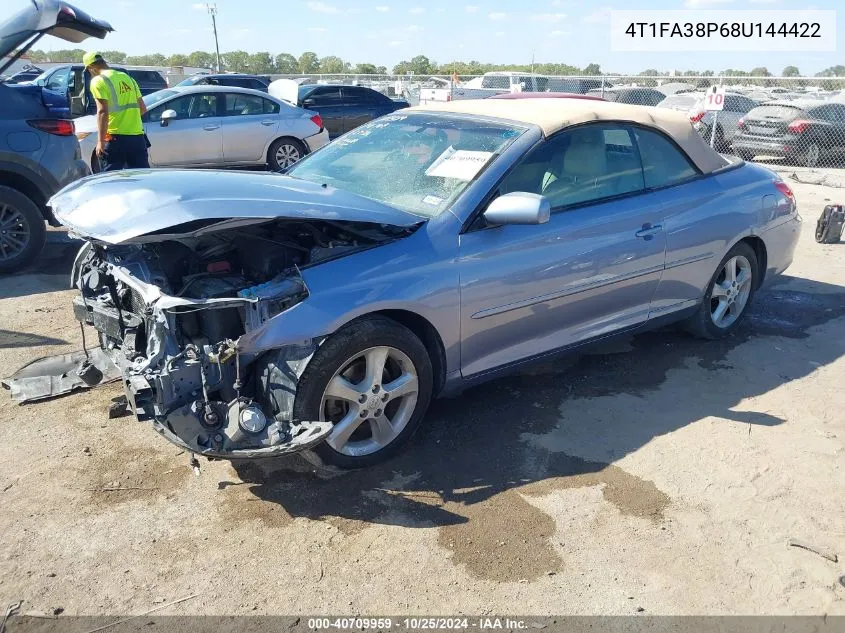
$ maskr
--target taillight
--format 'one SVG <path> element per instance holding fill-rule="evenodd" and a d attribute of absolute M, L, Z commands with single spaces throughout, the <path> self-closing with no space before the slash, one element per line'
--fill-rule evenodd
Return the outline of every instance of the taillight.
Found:
<path fill-rule="evenodd" d="M 704 117 L 706 113 L 706 112 L 702 111 L 695 114 L 691 113 L 689 118 L 692 123 L 696 123 L 701 121 Z"/>
<path fill-rule="evenodd" d="M 799 119 L 792 122 L 788 127 L 789 131 L 794 134 L 801 134 L 807 130 L 810 125 L 810 121 Z"/>
<path fill-rule="evenodd" d="M 737 129 L 744 129 L 746 124 L 745 118 L 743 116 L 737 123 Z"/>
<path fill-rule="evenodd" d="M 310 120 L 322 131 L 324 127 L 323 121 L 320 115 L 318 114 L 313 115 Z"/>
<path fill-rule="evenodd" d="M 69 120 L 55 119 L 38 119 L 26 121 L 30 126 L 50 134 L 61 136 L 73 136 L 75 133 L 74 123 Z"/>
<path fill-rule="evenodd" d="M 777 190 L 794 203 L 795 201 L 794 193 L 791 189 L 785 182 L 778 180 L 779 181 L 774 181 L 774 185 Z"/>

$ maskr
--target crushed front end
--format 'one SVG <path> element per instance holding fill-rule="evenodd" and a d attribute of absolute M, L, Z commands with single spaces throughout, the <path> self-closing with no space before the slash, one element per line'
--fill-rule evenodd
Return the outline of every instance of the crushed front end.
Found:
<path fill-rule="evenodd" d="M 137 243 L 113 245 L 93 240 L 86 242 L 74 263 L 72 283 L 80 292 L 72 304 L 78 321 L 97 330 L 100 344 L 122 372 L 128 405 L 140 421 L 150 422 L 157 432 L 187 451 L 210 457 L 232 459 L 272 456 L 304 450 L 324 440 L 331 431 L 331 423 L 292 419 L 294 390 L 280 399 L 278 385 L 268 384 L 268 361 L 284 367 L 293 387 L 319 342 L 308 341 L 273 352 L 272 358 L 240 349 L 238 340 L 307 298 L 308 292 L 299 267 L 365 248 L 379 240 L 367 240 L 359 228 L 353 236 L 337 224 L 276 221 L 253 226 L 193 231 L 190 237 L 158 237 Z"/>

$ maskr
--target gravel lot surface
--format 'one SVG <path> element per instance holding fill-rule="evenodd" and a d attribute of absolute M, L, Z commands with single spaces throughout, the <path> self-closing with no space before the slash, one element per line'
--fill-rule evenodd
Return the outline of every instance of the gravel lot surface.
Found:
<path fill-rule="evenodd" d="M 187 456 L 130 417 L 109 421 L 106 407 L 122 390 L 115 385 L 23 407 L 0 395 L 0 605 L 24 599 L 23 613 L 77 615 L 140 613 L 184 596 L 197 596 L 160 612 L 176 614 L 845 614 L 845 244 L 822 246 L 812 240 L 816 218 L 828 201 L 845 202 L 845 189 L 792 182 L 806 224 L 794 265 L 777 285 L 758 295 L 751 319 L 734 339 L 704 343 L 672 329 L 635 336 L 578 358 L 537 366 L 522 374 L 473 389 L 459 398 L 437 401 L 413 445 L 395 460 L 371 470 L 337 475 L 298 457 L 257 464 L 203 463 L 199 478 L 190 471 Z M 34 272 L 0 279 L 0 376 L 37 357 L 79 350 L 80 339 L 66 286 L 72 248 L 55 243 Z M 791 537 L 839 554 L 839 564 L 787 544 Z"/>

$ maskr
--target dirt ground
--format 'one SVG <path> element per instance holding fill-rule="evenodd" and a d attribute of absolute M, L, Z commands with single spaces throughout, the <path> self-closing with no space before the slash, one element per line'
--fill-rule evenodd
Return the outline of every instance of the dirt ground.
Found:
<path fill-rule="evenodd" d="M 777 285 L 758 295 L 751 319 L 736 337 L 716 344 L 698 341 L 671 329 L 637 336 L 583 357 L 547 365 L 471 390 L 459 398 L 436 402 L 413 446 L 393 461 L 368 471 L 334 475 L 298 458 L 255 464 L 203 463 L 199 478 L 190 471 L 187 456 L 132 418 L 107 419 L 107 404 L 121 392 L 115 385 L 23 407 L 0 395 L 0 605 L 24 599 L 23 613 L 85 615 L 137 613 L 188 595 L 197 596 L 161 612 L 178 614 L 845 614 L 845 335 L 845 245 L 818 246 L 813 239 L 814 222 L 826 201 L 845 202 L 845 189 L 792 182 L 806 225 L 793 266 Z M 6 376 L 30 359 L 79 349 L 80 338 L 66 287 L 71 249 L 54 243 L 36 272 L 0 279 L 0 375 Z M 839 564 L 786 543 L 791 537 L 839 554 Z"/>

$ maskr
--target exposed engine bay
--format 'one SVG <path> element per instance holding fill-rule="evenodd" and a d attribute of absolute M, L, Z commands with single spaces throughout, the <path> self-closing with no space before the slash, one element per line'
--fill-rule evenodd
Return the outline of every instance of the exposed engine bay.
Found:
<path fill-rule="evenodd" d="M 298 378 L 320 341 L 314 341 L 297 348 L 262 355 L 240 348 L 237 340 L 308 297 L 308 291 L 300 270 L 407 235 L 408 229 L 379 224 L 321 220 L 271 220 L 246 222 L 242 220 L 198 221 L 113 246 L 93 239 L 85 244 L 74 263 L 72 282 L 81 294 L 74 299 L 74 314 L 81 323 L 93 326 L 99 332 L 99 342 L 122 372 L 129 405 L 140 421 L 150 421 L 159 433 L 186 450 L 211 457 L 242 458 L 269 456 L 304 450 L 324 440 L 331 430 L 331 423 L 291 419 L 293 393 L 280 399 L 277 385 L 269 384 L 267 363 L 285 364 L 284 370 Z"/>

